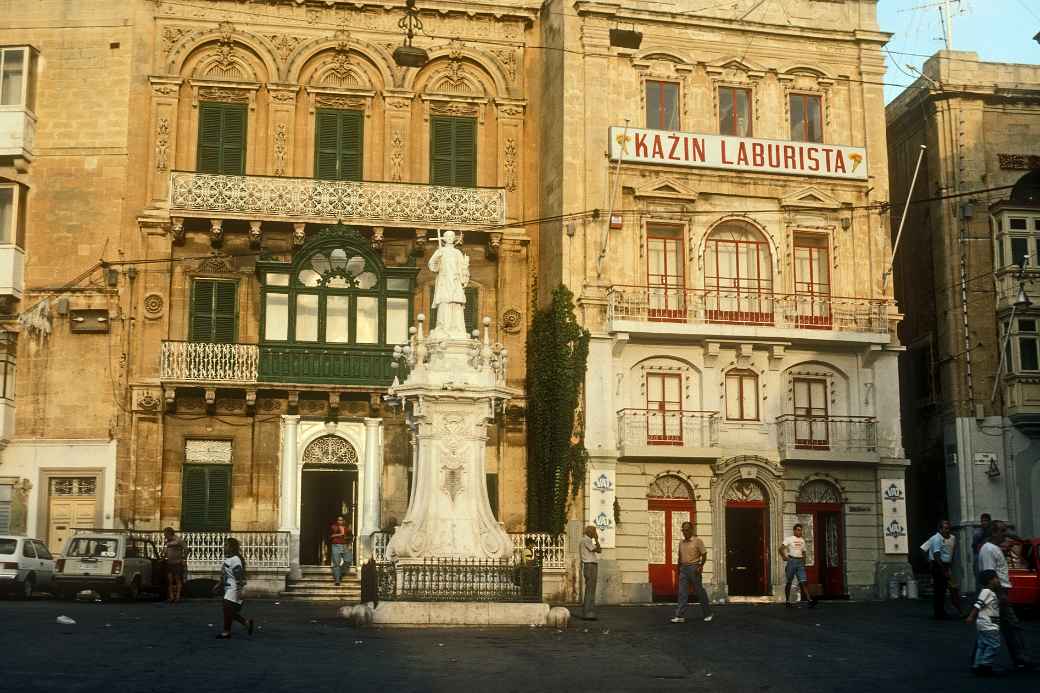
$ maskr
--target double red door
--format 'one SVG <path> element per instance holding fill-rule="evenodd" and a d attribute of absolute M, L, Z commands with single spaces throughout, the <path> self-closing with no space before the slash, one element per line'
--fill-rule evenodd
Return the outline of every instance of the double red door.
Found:
<path fill-rule="evenodd" d="M 681 527 L 684 521 L 694 522 L 694 507 L 691 499 L 679 499 L 649 498 L 648 503 L 649 527 L 648 537 L 649 547 L 649 563 L 648 570 L 654 600 L 674 600 L 677 595 L 677 582 L 676 561 L 678 544 L 682 540 Z"/>
<path fill-rule="evenodd" d="M 811 539 L 812 564 L 806 566 L 806 573 L 812 590 L 825 597 L 840 597 L 846 594 L 844 575 L 844 535 L 842 505 L 834 503 L 798 503 L 795 510 L 799 516 L 808 516 L 812 518 L 810 523 L 803 522 L 803 526 L 807 524 L 811 525 Z"/>

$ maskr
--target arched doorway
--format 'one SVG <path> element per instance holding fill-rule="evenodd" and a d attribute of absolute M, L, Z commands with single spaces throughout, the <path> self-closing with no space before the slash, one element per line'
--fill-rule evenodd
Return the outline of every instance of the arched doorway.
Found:
<path fill-rule="evenodd" d="M 726 517 L 726 565 L 728 593 L 733 596 L 764 596 L 769 594 L 769 506 L 767 491 L 758 481 L 751 479 L 736 479 L 728 488 L 725 495 Z"/>
<path fill-rule="evenodd" d="M 807 542 L 806 569 L 810 590 L 824 597 L 840 597 L 846 594 L 844 575 L 844 531 L 842 498 L 837 487 L 829 481 L 817 479 L 804 484 L 798 494 L 796 509 L 798 520 L 803 526 L 803 532 Z"/>
<path fill-rule="evenodd" d="M 358 456 L 354 447 L 344 438 L 332 434 L 321 436 L 310 443 L 304 451 L 302 458 L 300 521 L 300 565 L 324 565 L 329 563 L 330 549 L 328 543 L 329 527 L 337 515 L 343 514 L 355 533 L 355 557 L 356 551 L 357 517 Z"/>
<path fill-rule="evenodd" d="M 695 513 L 693 491 L 689 484 L 679 476 L 667 474 L 655 479 L 648 488 L 648 573 L 654 601 L 675 600 L 677 593 L 677 576 L 675 564 L 678 545 L 682 538 L 681 530 L 682 522 L 695 522 Z"/>

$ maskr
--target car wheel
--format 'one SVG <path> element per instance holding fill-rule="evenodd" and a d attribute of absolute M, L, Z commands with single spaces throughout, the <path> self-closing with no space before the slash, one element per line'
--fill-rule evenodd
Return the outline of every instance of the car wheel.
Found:
<path fill-rule="evenodd" d="M 135 601 L 139 598 L 141 589 L 140 588 L 140 583 L 139 578 L 134 578 L 130 585 L 127 589 L 125 595 L 128 600 Z"/>
<path fill-rule="evenodd" d="M 35 586 L 35 579 L 32 575 L 28 575 L 22 585 L 21 598 L 29 601 L 32 597 Z"/>

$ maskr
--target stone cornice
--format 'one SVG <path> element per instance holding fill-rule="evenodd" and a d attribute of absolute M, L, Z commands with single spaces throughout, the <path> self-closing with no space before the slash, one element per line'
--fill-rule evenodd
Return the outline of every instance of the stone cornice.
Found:
<path fill-rule="evenodd" d="M 731 30 L 746 33 L 756 33 L 776 36 L 808 38 L 866 43 L 875 43 L 880 48 L 894 35 L 886 32 L 860 29 L 846 30 L 774 25 L 750 21 L 729 20 L 680 12 L 672 12 L 658 9 L 627 7 L 618 2 L 605 2 L 598 0 L 580 0 L 574 4 L 575 11 L 582 16 L 596 16 L 625 24 L 636 24 L 640 22 L 682 27 L 721 30 Z"/>
<path fill-rule="evenodd" d="M 517 18 L 532 23 L 538 18 L 542 4 L 541 0 L 500 0 L 496 2 L 489 1 L 453 0 L 438 0 L 435 7 L 419 7 L 421 15 L 427 14 L 435 10 L 437 14 L 463 14 L 469 16 L 489 16 L 499 19 Z M 252 0 L 253 4 L 285 5 L 291 4 L 322 9 L 340 7 L 356 10 L 374 9 L 403 11 L 405 4 L 403 0 Z M 228 4 L 241 5 L 243 0 L 208 0 L 215 4 Z"/>

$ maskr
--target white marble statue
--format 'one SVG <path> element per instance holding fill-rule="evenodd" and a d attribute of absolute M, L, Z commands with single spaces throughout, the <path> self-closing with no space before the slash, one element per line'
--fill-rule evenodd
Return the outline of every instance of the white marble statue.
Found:
<path fill-rule="evenodd" d="M 462 339 L 468 337 L 465 321 L 465 311 L 466 299 L 464 290 L 470 279 L 469 266 L 469 258 L 456 247 L 456 234 L 450 230 L 442 236 L 438 235 L 438 248 L 429 261 L 428 266 L 431 271 L 437 273 L 432 306 L 436 314 L 436 326 L 430 336 L 443 338 Z"/>

